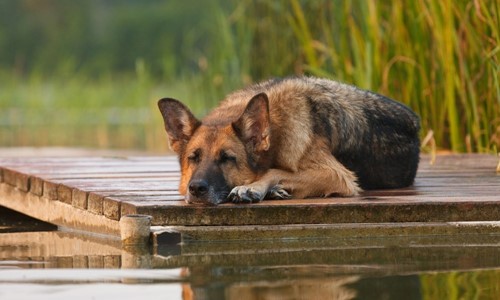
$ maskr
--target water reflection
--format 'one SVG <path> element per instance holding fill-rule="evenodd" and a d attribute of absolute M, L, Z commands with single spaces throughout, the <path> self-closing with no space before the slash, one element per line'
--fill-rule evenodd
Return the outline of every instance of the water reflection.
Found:
<path fill-rule="evenodd" d="M 410 299 L 469 299 L 473 298 L 500 299 L 500 235 L 422 236 L 363 239 L 269 241 L 263 242 L 203 243 L 190 243 L 152 248 L 122 248 L 119 241 L 107 237 L 87 236 L 69 232 L 48 232 L 8 233 L 0 234 L 0 284 L 3 288 L 0 297 L 8 295 L 12 288 L 24 286 L 23 293 L 42 290 L 53 291 L 53 286 L 61 286 L 65 296 L 72 289 L 81 293 L 88 287 L 88 295 L 106 294 L 109 288 L 105 285 L 113 285 L 115 291 L 121 290 L 115 285 L 126 286 L 122 299 L 136 297 L 145 286 L 155 290 L 171 291 L 155 296 L 166 299 Z M 96 288 L 97 283 L 105 284 Z"/>

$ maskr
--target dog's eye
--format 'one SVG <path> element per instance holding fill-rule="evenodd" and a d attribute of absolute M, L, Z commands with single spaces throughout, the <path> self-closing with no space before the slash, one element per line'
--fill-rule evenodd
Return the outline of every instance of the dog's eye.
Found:
<path fill-rule="evenodd" d="M 190 162 L 195 163 L 199 163 L 200 159 L 200 151 L 198 150 L 196 150 L 187 157 Z"/>
<path fill-rule="evenodd" d="M 234 162 L 232 163 L 236 162 L 236 158 L 235 156 L 230 154 L 225 151 L 221 151 L 219 157 L 219 162 L 221 163 Z"/>

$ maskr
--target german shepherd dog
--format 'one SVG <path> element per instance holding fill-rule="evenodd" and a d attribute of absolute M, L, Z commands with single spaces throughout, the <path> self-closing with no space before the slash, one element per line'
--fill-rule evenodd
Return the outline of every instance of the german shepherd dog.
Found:
<path fill-rule="evenodd" d="M 386 97 L 348 85 L 329 80 L 310 77 L 292 77 L 266 81 L 232 93 L 216 108 L 200 121 L 179 101 L 168 98 L 159 100 L 158 105 L 163 117 L 171 148 L 178 154 L 181 170 L 179 192 L 184 195 L 186 202 L 216 205 L 224 202 L 245 203 L 259 202 L 265 199 L 276 199 L 358 195 L 364 189 L 380 189 L 405 187 L 413 184 L 419 160 L 419 118 L 407 107 Z"/>

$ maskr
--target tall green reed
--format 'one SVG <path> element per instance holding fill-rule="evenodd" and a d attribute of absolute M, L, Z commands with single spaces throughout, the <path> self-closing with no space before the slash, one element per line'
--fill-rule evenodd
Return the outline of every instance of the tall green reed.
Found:
<path fill-rule="evenodd" d="M 295 74 L 308 74 L 336 79 L 384 94 L 410 106 L 421 116 L 423 137 L 432 130 L 434 142 L 440 148 L 459 152 L 466 151 L 480 152 L 497 151 L 500 144 L 500 4 L 494 0 L 477 1 L 427 0 L 386 2 L 373 0 L 361 1 L 243 0 L 211 6 L 209 13 L 212 17 L 206 25 L 213 40 L 209 49 L 190 50 L 191 61 L 198 61 L 198 70 L 160 78 L 154 76 L 150 66 L 141 59 L 137 60 L 135 74 L 117 74 L 110 72 L 96 78 L 67 71 L 52 79 L 33 71 L 28 78 L 18 78 L 1 73 L 0 104 L 1 109 L 16 107 L 23 111 L 24 119 L 36 119 L 40 114 L 46 125 L 36 127 L 16 126 L 1 126 L 0 144 L 7 145 L 83 145 L 103 147 L 134 147 L 152 149 L 163 149 L 165 139 L 159 115 L 155 106 L 158 99 L 166 96 L 180 99 L 192 107 L 197 115 L 202 115 L 219 101 L 227 92 L 252 82 L 271 77 Z M 110 125 L 110 109 L 114 108 L 123 108 L 125 113 L 116 112 L 126 121 L 128 108 L 143 109 L 146 121 L 137 125 L 121 124 Z M 36 132 L 41 128 L 53 136 L 44 142 Z M 90 126 L 88 137 L 79 137 L 77 132 Z M 89 108 L 95 121 L 85 124 Z M 173 74 L 166 63 L 164 74 Z M 50 113 L 58 108 L 65 116 Z M 71 126 L 58 124 L 66 118 Z M 96 129 L 98 139 L 91 140 Z M 19 134 L 13 133 L 12 128 L 19 130 Z"/>
<path fill-rule="evenodd" d="M 275 25 L 266 28 L 267 32 L 256 30 L 261 39 L 273 37 L 272 47 L 281 49 L 284 60 L 294 56 L 293 69 L 288 67 L 288 72 L 292 71 L 337 79 L 385 94 L 414 108 L 422 119 L 423 135 L 432 130 L 438 147 L 455 151 L 496 151 L 500 141 L 500 99 L 498 74 L 500 67 L 499 6 L 497 1 L 435 1 L 429 0 L 407 1 L 306 1 L 292 0 L 269 3 L 262 1 L 247 1 L 252 9 L 241 22 L 251 23 L 250 18 L 272 18 Z M 263 55 L 255 59 L 268 68 L 260 73 L 271 74 L 274 68 L 280 70 L 280 60 Z M 293 48 L 289 47 L 289 30 L 293 33 Z"/>
<path fill-rule="evenodd" d="M 497 285 L 500 278 L 500 271 L 497 269 L 486 270 L 465 272 L 459 272 L 455 271 L 449 272 L 430 272 L 419 275 L 421 290 L 421 299 L 429 300 L 448 299 L 494 299 L 498 298 L 499 292 Z"/>

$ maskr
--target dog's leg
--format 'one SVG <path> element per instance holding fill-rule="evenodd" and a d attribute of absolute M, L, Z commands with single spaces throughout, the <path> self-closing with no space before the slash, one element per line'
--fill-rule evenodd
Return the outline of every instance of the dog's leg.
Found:
<path fill-rule="evenodd" d="M 231 192 L 229 196 L 230 200 L 236 203 L 241 203 L 258 202 L 266 198 L 289 198 L 291 194 L 294 198 L 321 197 L 332 195 L 347 196 L 356 196 L 361 190 L 356 182 L 356 176 L 339 162 L 330 154 L 323 151 L 315 151 L 302 159 L 298 171 L 292 172 L 276 169 L 270 169 L 258 180 L 248 185 L 235 187 Z"/>
<path fill-rule="evenodd" d="M 253 203 L 262 201 L 264 199 L 287 199 L 292 197 L 280 183 L 282 177 L 291 175 L 292 173 L 285 175 L 286 172 L 275 169 L 271 169 L 260 179 L 250 184 L 236 187 L 232 190 L 228 197 L 228 199 L 234 203 Z"/>
<path fill-rule="evenodd" d="M 321 168 L 307 169 L 294 173 L 285 172 L 281 171 L 273 175 L 280 178 L 276 188 L 284 190 L 290 194 L 295 198 L 324 197 L 334 195 L 345 197 L 358 195 L 361 190 L 356 182 L 356 178 L 354 174 L 342 166 L 340 169 L 330 169 L 322 165 Z"/>

